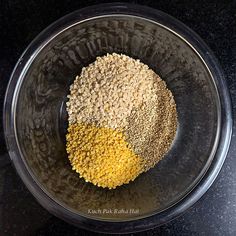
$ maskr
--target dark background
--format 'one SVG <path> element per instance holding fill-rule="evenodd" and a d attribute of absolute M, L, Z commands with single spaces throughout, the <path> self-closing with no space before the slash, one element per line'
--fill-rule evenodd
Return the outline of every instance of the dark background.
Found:
<path fill-rule="evenodd" d="M 17 60 L 25 48 L 36 35 L 51 23 L 66 14 L 80 8 L 97 3 L 107 2 L 109 1 L 72 0 L 0 0 L 0 111 L 2 120 L 2 108 L 4 96 L 9 77 Z M 233 109 L 236 110 L 236 1 L 169 1 L 165 0 L 157 1 L 145 0 L 147 1 L 125 1 L 135 3 L 144 4 L 163 11 L 175 17 L 183 22 L 190 27 L 202 37 L 214 52 L 221 64 L 225 73 L 233 102 Z M 0 119 L 0 236 L 5 235 L 9 236 L 14 235 L 21 236 L 34 235 L 41 236 L 54 235 L 58 236 L 89 235 L 100 235 L 79 229 L 66 223 L 51 215 L 38 204 L 20 180 L 11 164 L 7 154 L 3 138 L 2 121 Z M 236 158 L 235 160 L 236 147 L 235 126 L 234 126 L 231 146 L 225 163 L 219 175 L 211 188 L 198 203 L 183 215 L 169 223 L 160 227 L 137 235 L 218 235 L 222 236 L 227 235 L 236 235 Z"/>

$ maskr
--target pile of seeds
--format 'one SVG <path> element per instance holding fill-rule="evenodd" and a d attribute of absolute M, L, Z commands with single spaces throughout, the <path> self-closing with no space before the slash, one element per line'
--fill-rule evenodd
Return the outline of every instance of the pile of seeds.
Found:
<path fill-rule="evenodd" d="M 104 127 L 97 127 L 93 125 L 77 124 L 69 125 L 68 133 L 69 131 L 67 150 L 70 153 L 74 153 L 69 158 L 74 170 L 84 177 L 87 182 L 91 182 L 98 186 L 111 188 L 127 183 L 131 180 L 135 179 L 142 169 L 141 160 L 133 151 L 130 145 L 125 140 L 124 134 L 119 131 Z"/>
<path fill-rule="evenodd" d="M 98 57 L 95 62 L 82 69 L 80 76 L 77 76 L 70 88 L 69 100 L 67 106 L 69 125 L 67 137 L 67 150 L 73 169 L 81 175 L 86 181 L 102 187 L 114 188 L 135 179 L 138 175 L 154 166 L 164 155 L 168 150 L 174 138 L 176 131 L 177 117 L 175 103 L 172 95 L 158 75 L 146 65 L 127 56 L 114 53 L 102 57 Z"/>
<path fill-rule="evenodd" d="M 82 69 L 81 75 L 76 77 L 76 79 L 70 89 L 71 93 L 68 97 L 67 109 L 69 116 L 69 122 L 73 123 L 77 122 L 92 123 L 99 126 L 103 126 L 113 128 L 124 128 L 127 124 L 127 119 L 135 108 L 138 108 L 157 96 L 156 92 L 160 78 L 144 64 L 127 56 L 113 53 L 103 57 L 98 57 L 94 63 Z"/>
<path fill-rule="evenodd" d="M 157 92 L 158 96 L 156 96 L 154 100 L 149 101 L 145 107 L 136 110 L 128 119 L 128 127 L 125 132 L 127 137 L 128 142 L 131 143 L 134 149 L 135 153 L 141 156 L 144 161 L 144 170 L 146 171 L 155 165 L 158 161 L 162 159 L 167 152 L 172 142 L 176 132 L 177 121 L 176 106 L 172 95 L 170 91 L 166 88 L 166 84 L 162 81 L 158 83 Z"/>

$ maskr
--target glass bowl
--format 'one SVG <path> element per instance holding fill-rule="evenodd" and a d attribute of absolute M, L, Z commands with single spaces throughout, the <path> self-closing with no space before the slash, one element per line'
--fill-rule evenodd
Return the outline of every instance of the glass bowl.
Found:
<path fill-rule="evenodd" d="M 11 76 L 5 99 L 4 120 L 5 136 L 10 156 L 17 171 L 28 188 L 40 203 L 53 214 L 77 226 L 98 232 L 120 233 L 142 231 L 162 224 L 175 217 L 195 203 L 208 189 L 216 177 L 225 159 L 231 138 L 232 120 L 230 98 L 223 74 L 213 54 L 205 44 L 194 32 L 178 21 L 162 12 L 143 6 L 116 3 L 99 5 L 76 11 L 60 19 L 43 31 L 29 46 L 19 60 Z M 178 118 L 178 127 L 175 139 L 165 158 L 154 169 L 142 174 L 133 182 L 113 190 L 98 188 L 78 177 L 69 164 L 65 148 L 65 137 L 67 126 L 67 116 L 65 105 L 70 85 L 83 67 L 94 61 L 96 57 L 112 52 L 123 53 L 134 58 L 138 58 L 160 75 L 174 95 L 177 106 Z"/>

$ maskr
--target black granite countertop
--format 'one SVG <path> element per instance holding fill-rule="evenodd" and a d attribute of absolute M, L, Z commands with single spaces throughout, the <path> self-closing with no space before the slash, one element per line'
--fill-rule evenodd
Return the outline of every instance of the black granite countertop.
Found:
<path fill-rule="evenodd" d="M 51 23 L 67 13 L 85 6 L 109 1 L 101 1 L 83 0 L 79 1 L 67 0 L 30 0 L 26 1 L 22 0 L 0 0 L 0 111 L 2 119 L 2 109 L 4 95 L 10 74 L 18 58 L 24 49 L 39 32 Z M 150 0 L 144 1 L 128 1 L 130 2 L 148 5 L 163 11 L 175 17 L 183 22 L 195 31 L 201 36 L 214 52 L 223 67 L 230 90 L 233 103 L 233 109 L 236 110 L 236 1 L 225 0 L 223 1 L 191 1 L 183 0 L 179 1 L 175 0 L 170 1 L 162 0 L 158 1 Z M 213 185 L 200 201 L 183 215 L 169 223 L 160 227 L 146 232 L 132 235 L 236 235 L 236 160 L 235 156 L 236 150 L 236 130 L 234 125 L 233 132 L 233 136 L 230 149 L 224 165 L 219 175 Z M 70 235 L 100 235 L 79 229 L 66 223 L 51 215 L 39 205 L 24 185 L 16 173 L 10 162 L 5 146 L 3 136 L 2 121 L 1 119 L 0 126 L 0 236 L 5 235 L 9 236 L 14 235 L 20 236 L 35 235 L 39 236 L 43 235 L 59 235 L 63 236 Z"/>

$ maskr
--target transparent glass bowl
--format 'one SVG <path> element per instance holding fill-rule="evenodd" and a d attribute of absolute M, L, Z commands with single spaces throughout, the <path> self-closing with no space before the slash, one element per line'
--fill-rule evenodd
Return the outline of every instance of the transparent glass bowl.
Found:
<path fill-rule="evenodd" d="M 216 177 L 224 161 L 230 141 L 232 125 L 231 106 L 228 91 L 219 65 L 209 49 L 197 35 L 184 25 L 166 14 L 146 7 L 126 4 L 105 4 L 79 10 L 62 18 L 42 32 L 30 45 L 21 57 L 13 73 L 6 93 L 4 114 L 5 134 L 10 156 L 21 178 L 39 202 L 52 213 L 75 225 L 95 231 L 116 233 L 140 231 L 159 225 L 173 218 L 197 201 L 210 186 Z M 141 175 L 133 182 L 113 190 L 98 188 L 78 177 L 69 164 L 65 148 L 65 137 L 67 125 L 67 114 L 65 108 L 70 85 L 83 67 L 94 61 L 96 57 L 112 52 L 123 53 L 144 62 L 160 75 L 174 95 L 178 113 L 178 128 L 176 137 L 168 154 L 156 167 Z"/>

